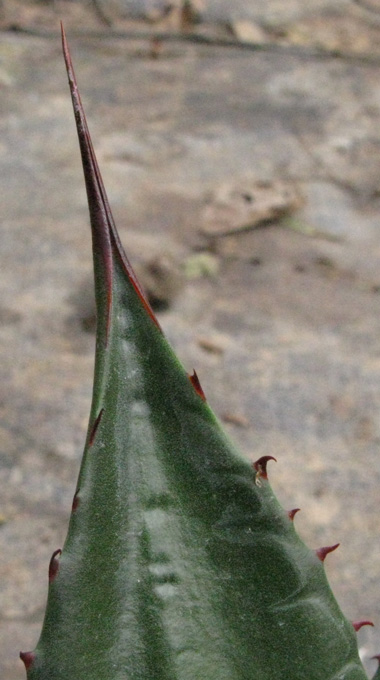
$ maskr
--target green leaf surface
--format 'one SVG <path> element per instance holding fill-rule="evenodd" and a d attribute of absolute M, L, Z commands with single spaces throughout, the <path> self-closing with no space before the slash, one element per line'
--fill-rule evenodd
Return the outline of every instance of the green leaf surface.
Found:
<path fill-rule="evenodd" d="M 84 168 L 91 218 L 98 317 L 94 393 L 88 433 L 67 539 L 62 552 L 51 559 L 48 602 L 42 633 L 35 652 L 24 656 L 29 680 L 364 680 L 366 676 L 358 656 L 355 632 L 340 610 L 329 588 L 321 559 L 300 540 L 288 515 L 279 505 L 265 476 L 266 460 L 255 469 L 239 455 L 224 434 L 204 398 L 196 377 L 190 379 L 165 339 L 120 244 L 93 151 L 66 43 L 65 53 Z"/>

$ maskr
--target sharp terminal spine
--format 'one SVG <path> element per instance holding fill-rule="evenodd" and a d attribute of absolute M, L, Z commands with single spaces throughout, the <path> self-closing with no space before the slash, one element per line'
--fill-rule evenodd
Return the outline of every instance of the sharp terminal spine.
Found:
<path fill-rule="evenodd" d="M 49 583 L 53 582 L 58 572 L 59 568 L 59 563 L 58 556 L 60 556 L 62 552 L 61 548 L 56 550 L 54 551 L 50 560 L 48 573 L 49 577 Z"/>
<path fill-rule="evenodd" d="M 295 516 L 300 510 L 300 508 L 295 508 L 289 511 L 288 512 L 289 519 L 293 521 Z"/>
<path fill-rule="evenodd" d="M 340 543 L 338 543 L 331 546 L 322 547 L 318 549 L 315 551 L 317 556 L 322 563 L 325 559 L 328 554 L 336 550 L 340 545 Z"/>
<path fill-rule="evenodd" d="M 116 255 L 128 279 L 138 296 L 143 306 L 157 328 L 162 332 L 158 321 L 129 261 L 124 251 L 117 232 L 92 143 L 80 96 L 73 66 L 62 22 L 61 29 L 63 51 L 72 99 L 83 163 L 86 168 L 85 177 L 89 202 L 94 246 L 100 254 L 103 261 L 103 273 L 105 278 L 107 299 L 105 325 L 107 347 L 110 328 L 113 296 L 114 256 Z"/>

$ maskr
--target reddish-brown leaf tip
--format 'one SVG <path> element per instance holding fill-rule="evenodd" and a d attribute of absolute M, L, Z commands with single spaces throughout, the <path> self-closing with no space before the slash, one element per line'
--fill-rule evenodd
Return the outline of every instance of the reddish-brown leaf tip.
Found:
<path fill-rule="evenodd" d="M 157 319 L 129 261 L 122 246 L 114 221 L 92 143 L 82 103 L 66 37 L 62 23 L 61 24 L 62 42 L 64 58 L 69 82 L 81 154 L 87 193 L 93 239 L 93 245 L 94 255 L 102 261 L 101 276 L 106 293 L 106 304 L 104 313 L 105 323 L 105 339 L 107 344 L 110 329 L 113 286 L 114 256 L 118 258 L 122 268 L 144 308 L 157 327 L 161 330 Z M 104 297 L 103 287 L 99 298 Z"/>
<path fill-rule="evenodd" d="M 300 508 L 295 508 L 289 511 L 288 512 L 289 519 L 293 521 L 295 516 L 300 510 Z"/>
<path fill-rule="evenodd" d="M 363 626 L 374 626 L 373 622 L 369 620 L 362 620 L 360 621 L 352 622 L 352 625 L 354 629 L 356 632 L 360 630 Z"/>
<path fill-rule="evenodd" d="M 25 666 L 25 669 L 28 670 L 31 666 L 35 658 L 35 656 L 34 652 L 29 651 L 27 652 L 20 652 L 20 654 L 19 655 Z"/>
<path fill-rule="evenodd" d="M 200 396 L 202 400 L 206 402 L 206 397 L 201 385 L 197 374 L 195 370 L 193 370 L 193 374 L 189 376 L 190 381 L 198 395 Z"/>
<path fill-rule="evenodd" d="M 268 461 L 272 460 L 277 462 L 276 458 L 270 455 L 266 455 L 261 457 L 253 463 L 253 467 L 256 472 L 256 484 L 260 487 L 260 478 L 264 479 L 268 479 L 267 472 L 267 465 Z"/>
<path fill-rule="evenodd" d="M 58 556 L 61 555 L 62 551 L 61 549 L 58 549 L 54 551 L 50 560 L 48 573 L 49 577 L 49 582 L 51 583 L 55 578 L 58 572 L 59 568 L 59 563 Z"/>
<path fill-rule="evenodd" d="M 324 561 L 327 555 L 337 549 L 340 545 L 340 543 L 338 543 L 331 546 L 327 546 L 323 547 L 320 548 L 315 551 L 317 556 L 321 562 L 325 562 Z"/>
<path fill-rule="evenodd" d="M 102 274 L 106 290 L 105 329 L 105 339 L 107 344 L 109 335 L 112 297 L 113 264 L 111 240 L 107 220 L 107 207 L 104 203 L 105 192 L 96 159 L 79 91 L 75 73 L 62 21 L 61 23 L 62 47 L 72 101 L 77 131 L 81 154 L 89 207 L 93 241 L 93 250 L 99 255 L 103 265 Z"/>

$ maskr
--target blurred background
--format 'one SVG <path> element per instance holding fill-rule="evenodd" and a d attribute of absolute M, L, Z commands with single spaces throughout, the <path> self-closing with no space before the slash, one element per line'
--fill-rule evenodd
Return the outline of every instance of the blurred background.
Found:
<path fill-rule="evenodd" d="M 0 162 L 1 184 L 0 227 L 0 676 L 5 680 L 21 680 L 26 675 L 17 653 L 34 648 L 40 632 L 46 598 L 48 561 L 53 550 L 63 545 L 85 436 L 91 396 L 95 323 L 87 206 L 75 129 L 59 37 L 59 19 L 64 21 L 93 139 L 120 235 L 154 306 L 166 334 L 189 372 L 196 368 L 209 402 L 231 437 L 248 458 L 275 455 L 279 463 L 270 466 L 270 479 L 285 508 L 303 508 L 294 521 L 307 544 L 316 548 L 341 541 L 340 549 L 326 559 L 326 570 L 337 598 L 349 620 L 372 619 L 377 628 L 363 628 L 358 635 L 361 655 L 370 673 L 376 668 L 370 656 L 380 652 L 379 450 L 380 444 L 380 0 L 189 0 L 68 0 L 34 1 L 3 0 L 0 4 Z"/>

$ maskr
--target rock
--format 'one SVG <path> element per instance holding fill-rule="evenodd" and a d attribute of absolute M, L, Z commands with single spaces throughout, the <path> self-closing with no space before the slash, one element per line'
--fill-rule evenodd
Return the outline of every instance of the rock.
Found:
<path fill-rule="evenodd" d="M 245 42 L 259 44 L 265 43 L 267 41 L 267 37 L 265 31 L 256 23 L 251 20 L 244 19 L 240 20 L 235 20 L 230 22 L 230 28 L 234 36 L 241 42 Z"/>
<path fill-rule="evenodd" d="M 255 228 L 269 222 L 273 222 L 296 211 L 302 204 L 300 192 L 294 182 L 282 180 L 263 180 L 246 177 L 221 184 L 216 190 L 204 208 L 202 219 L 202 232 L 208 235 L 217 236 L 227 235 Z"/>

